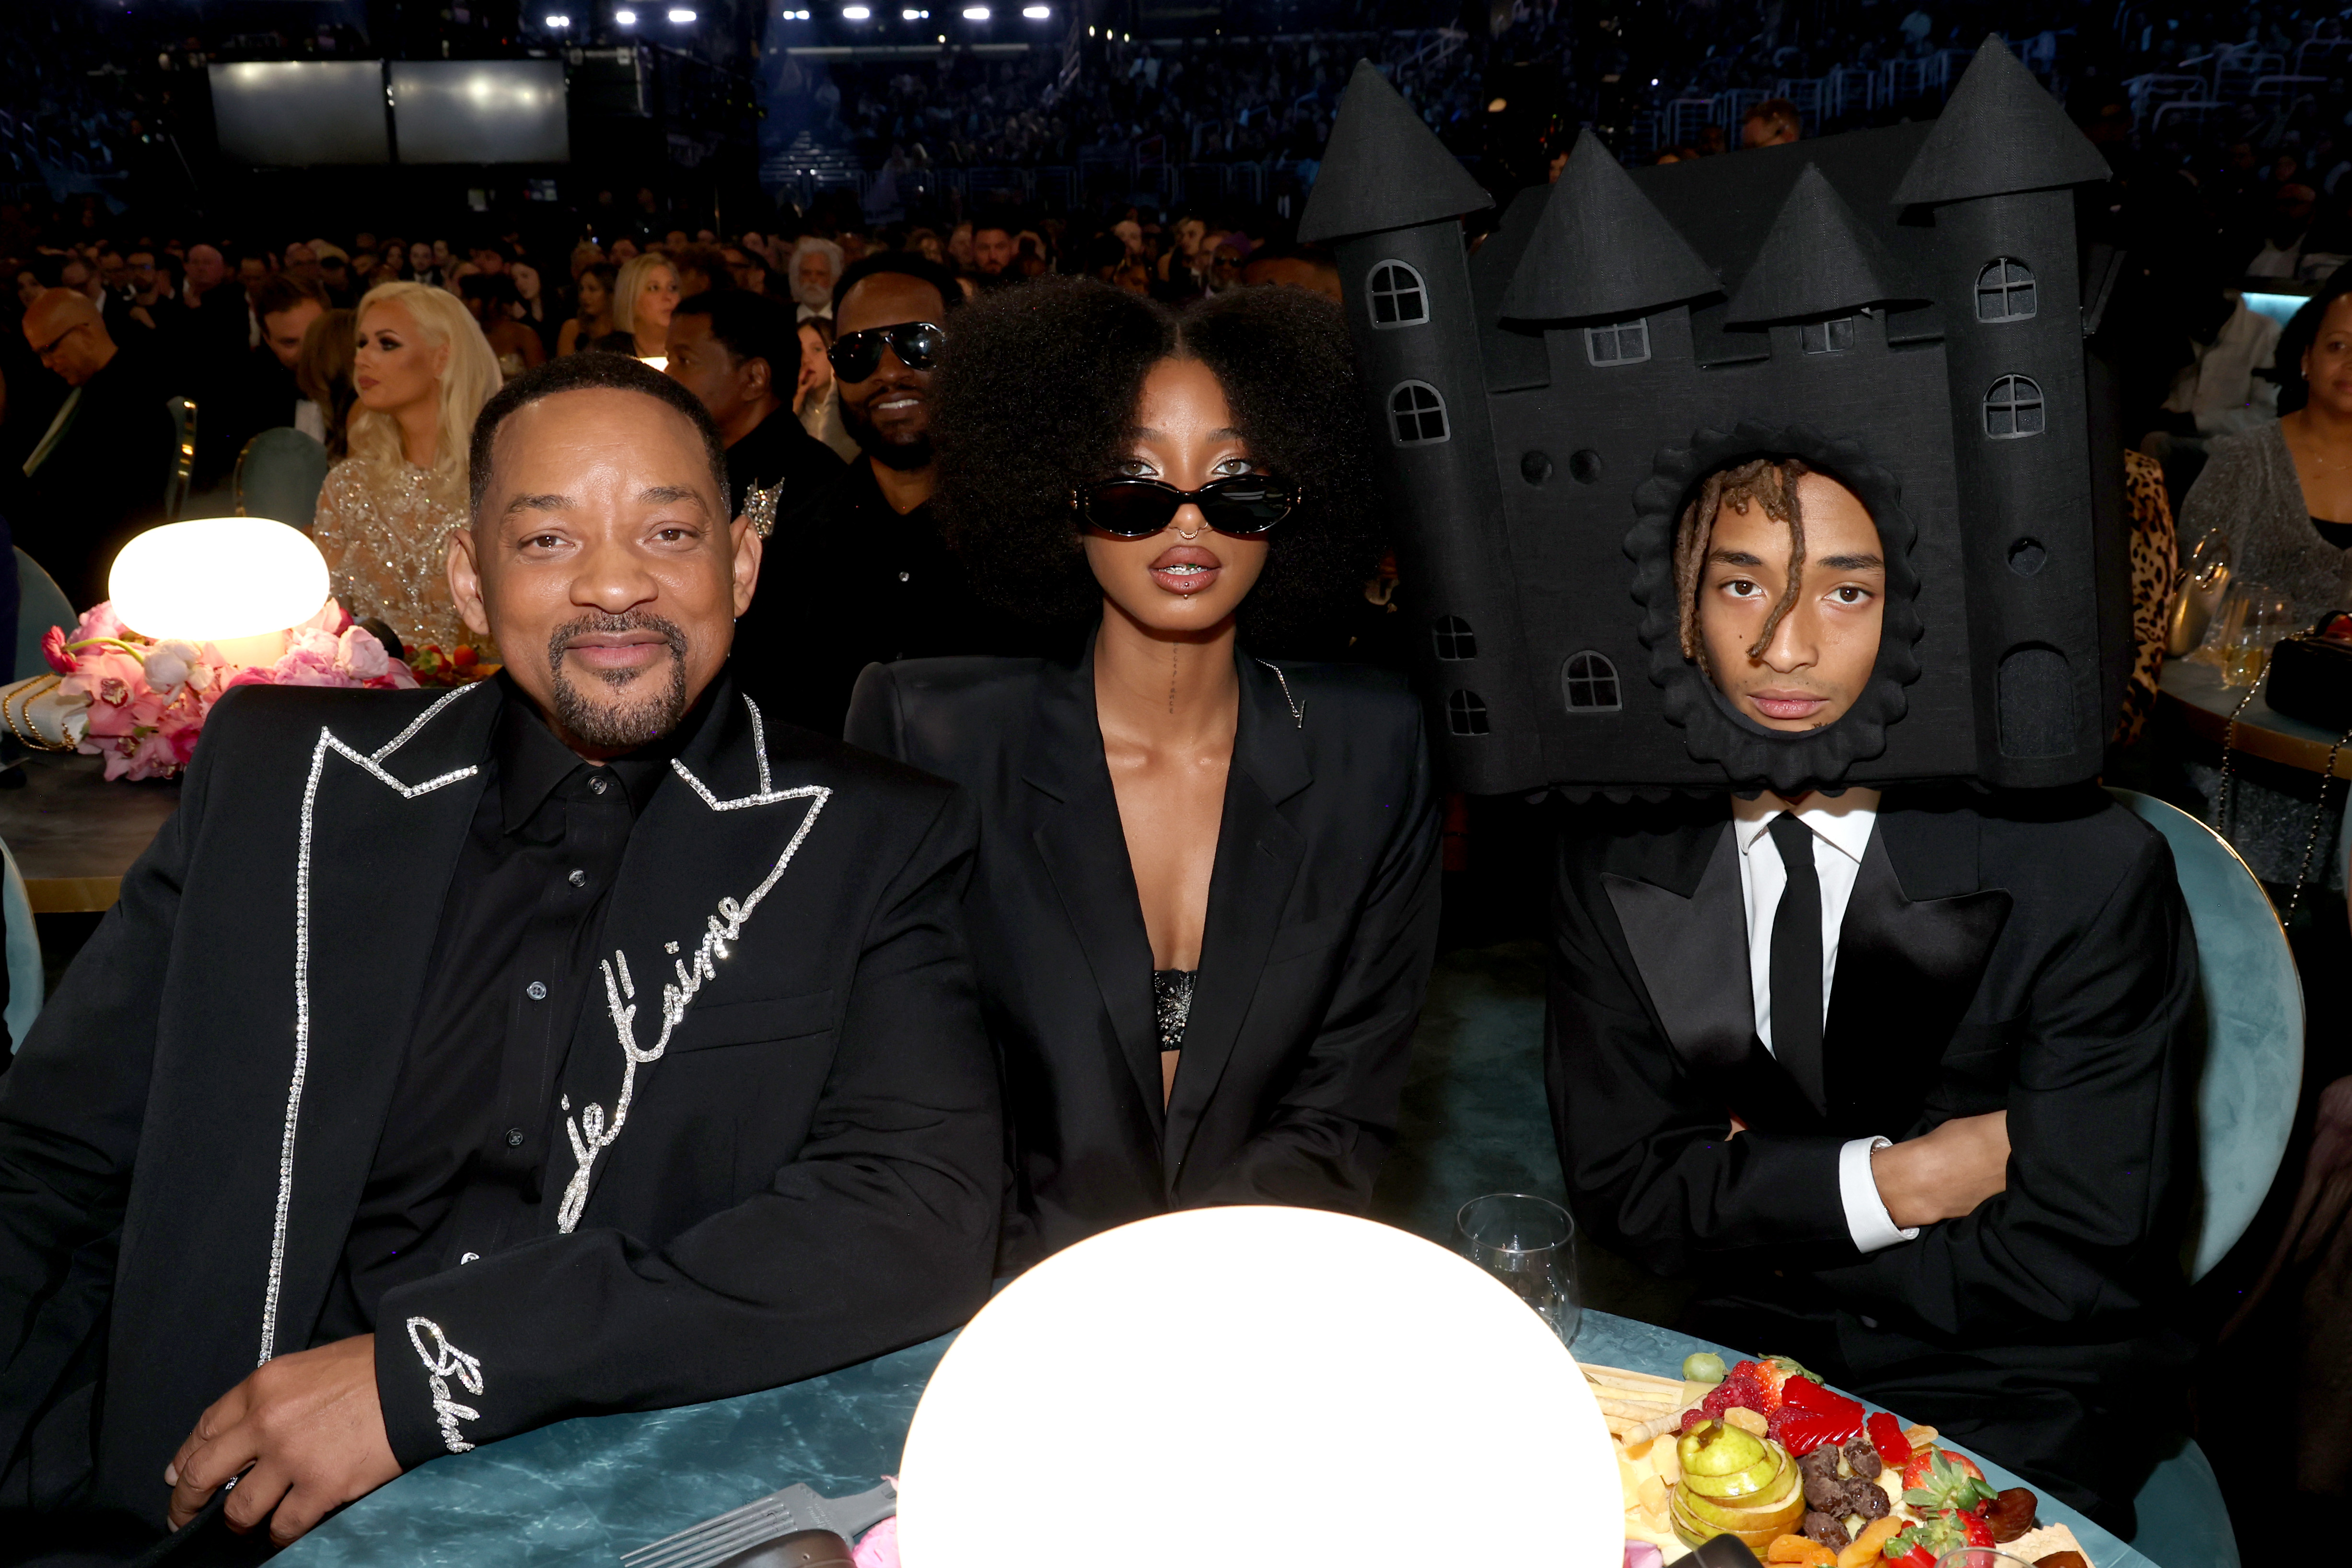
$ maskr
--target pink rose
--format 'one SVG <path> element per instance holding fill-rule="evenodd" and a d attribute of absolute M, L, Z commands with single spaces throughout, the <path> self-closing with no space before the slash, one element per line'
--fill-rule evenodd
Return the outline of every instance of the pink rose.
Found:
<path fill-rule="evenodd" d="M 1663 1558 L 1662 1548 L 1648 1542 L 1629 1540 L 1623 1542 L 1622 1568 L 1661 1568 Z"/>
<path fill-rule="evenodd" d="M 69 641 L 78 643 L 96 639 L 119 639 L 124 637 L 125 629 L 113 609 L 110 600 L 93 606 L 82 615 Z"/>
<path fill-rule="evenodd" d="M 67 634 L 62 628 L 52 625 L 42 636 L 42 649 L 44 656 L 54 671 L 62 675 L 72 675 L 76 667 L 75 656 L 66 651 Z"/>
<path fill-rule="evenodd" d="M 203 654 L 194 644 L 179 640 L 160 642 L 148 653 L 143 662 L 143 672 L 148 684 L 159 692 L 168 692 L 185 684 L 203 668 Z"/>
<path fill-rule="evenodd" d="M 224 692 L 239 686 L 250 685 L 275 685 L 277 680 L 274 669 L 265 666 L 244 666 L 232 674 L 220 689 Z"/>
<path fill-rule="evenodd" d="M 363 682 L 386 674 L 391 662 L 382 644 L 373 634 L 356 626 L 350 626 L 340 634 L 337 664 L 348 674 Z"/>

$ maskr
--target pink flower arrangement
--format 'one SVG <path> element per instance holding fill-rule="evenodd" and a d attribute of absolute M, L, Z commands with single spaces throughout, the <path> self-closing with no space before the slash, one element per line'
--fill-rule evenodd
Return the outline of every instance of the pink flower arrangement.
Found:
<path fill-rule="evenodd" d="M 419 684 L 410 671 L 330 598 L 316 615 L 290 630 L 285 653 L 272 665 L 235 665 L 224 658 L 215 644 L 146 639 L 122 626 L 107 601 L 83 614 L 70 636 L 53 625 L 42 640 L 47 662 L 60 674 L 59 695 L 88 702 L 87 723 L 77 750 L 104 758 L 106 779 L 174 778 L 191 761 L 205 716 L 225 691 L 255 684 L 386 689 L 411 689 Z"/>

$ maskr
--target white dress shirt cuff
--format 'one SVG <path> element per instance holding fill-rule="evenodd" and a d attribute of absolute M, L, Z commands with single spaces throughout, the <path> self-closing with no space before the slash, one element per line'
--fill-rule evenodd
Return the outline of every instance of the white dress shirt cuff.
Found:
<path fill-rule="evenodd" d="M 1918 1228 L 1896 1228 L 1876 1187 L 1870 1156 L 1874 1150 L 1891 1146 L 1891 1141 L 1882 1136 L 1852 1140 L 1842 1146 L 1839 1163 L 1839 1182 L 1842 1200 L 1852 1239 L 1859 1250 L 1866 1254 L 1918 1238 Z"/>

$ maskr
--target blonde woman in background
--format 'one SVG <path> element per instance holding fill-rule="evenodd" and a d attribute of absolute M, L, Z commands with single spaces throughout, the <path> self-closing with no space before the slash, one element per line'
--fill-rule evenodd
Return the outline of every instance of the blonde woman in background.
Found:
<path fill-rule="evenodd" d="M 357 400 L 348 423 L 349 456 L 330 472 L 318 505 L 313 536 L 331 569 L 331 591 L 355 618 L 381 618 L 412 652 L 431 645 L 448 653 L 470 644 L 488 661 L 494 656 L 460 622 L 448 590 L 446 563 L 447 536 L 468 520 L 467 445 L 476 414 L 502 382 L 496 358 L 465 305 L 444 288 L 397 281 L 371 289 L 359 304 L 352 376 Z"/>
<path fill-rule="evenodd" d="M 296 364 L 296 383 L 309 404 L 298 413 L 297 426 L 321 441 L 331 461 L 340 462 L 349 455 L 348 422 L 357 398 L 352 379 L 355 349 L 357 312 L 351 309 L 332 309 L 317 319 L 306 332 Z"/>
<path fill-rule="evenodd" d="M 656 250 L 631 258 L 619 271 L 612 300 L 613 332 L 593 340 L 593 348 L 630 354 L 642 360 L 666 361 L 667 324 L 680 297 L 677 274 L 667 257 Z"/>

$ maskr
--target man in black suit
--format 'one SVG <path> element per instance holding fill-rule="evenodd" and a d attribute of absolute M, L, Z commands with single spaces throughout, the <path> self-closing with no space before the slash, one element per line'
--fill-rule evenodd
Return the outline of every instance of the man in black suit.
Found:
<path fill-rule="evenodd" d="M 2177 1326 L 2184 1285 L 2179 1252 L 2195 1158 L 2186 1143 L 2193 1082 L 2194 946 L 2164 841 L 2093 787 L 2029 795 L 1898 788 L 1745 796 L 1586 813 L 1560 848 L 1548 1041 L 1548 1080 L 1563 1162 L 1580 1215 L 1601 1238 L 1661 1271 L 1698 1275 L 1702 1293 L 1687 1326 L 1726 1343 L 1796 1355 L 1825 1376 L 1989 1454 L 2067 1501 L 2125 1528 L 2162 1435 L 2179 1429 L 2189 1346 Z M 1889 573 L 1871 516 L 1843 485 L 1793 463 L 1763 463 L 1714 476 L 1685 516 L 1675 558 L 1685 648 L 1750 728 L 1794 737 L 1834 724 L 1871 681 Z"/>
<path fill-rule="evenodd" d="M 964 296 L 952 273 L 911 253 L 887 252 L 866 257 L 845 271 L 834 294 L 837 338 L 831 350 L 844 423 L 862 451 L 837 480 L 778 524 L 790 553 L 791 570 L 775 572 L 740 628 L 738 668 L 749 689 L 803 727 L 839 735 L 857 675 L 867 664 L 952 654 L 1022 654 L 1040 652 L 1036 637 L 976 595 L 964 565 L 943 538 L 930 503 L 938 477 L 930 431 L 930 373 Z"/>
<path fill-rule="evenodd" d="M 281 1542 L 411 1466 L 572 1416 L 715 1399 L 805 1377 L 932 1336 L 963 1321 L 986 1294 L 1002 1177 L 995 1080 L 958 921 L 977 824 L 950 786 L 763 718 L 726 673 L 731 620 L 753 591 L 761 543 L 728 505 L 721 445 L 698 403 L 634 360 L 593 354 L 555 361 L 502 389 L 475 426 L 473 528 L 453 539 L 449 577 L 463 615 L 513 654 L 502 677 L 445 695 L 253 687 L 215 708 L 180 802 L 0 1084 L 0 1505 L 79 1509 L 75 1542 L 99 1538 L 93 1511 L 127 1547 L 210 1510 Z M 40 1527 L 0 1521 L 13 1546 Z"/>
<path fill-rule="evenodd" d="M 145 344 L 120 345 L 85 294 L 58 287 L 36 298 L 21 321 L 25 339 L 42 365 L 66 383 L 68 392 L 19 465 L 21 486 L 10 512 L 16 542 L 53 575 L 79 610 L 108 598 L 107 575 L 114 556 L 131 535 L 161 519 L 174 453 L 173 428 L 159 368 Z"/>
<path fill-rule="evenodd" d="M 775 301 L 732 287 L 690 295 L 676 307 L 667 328 L 666 372 L 701 401 L 726 443 L 729 482 L 740 507 L 748 502 L 750 490 L 784 486 L 777 506 L 789 513 L 842 476 L 844 465 L 833 450 L 809 434 L 791 407 L 791 392 L 799 370 L 800 339 L 790 309 Z"/>

